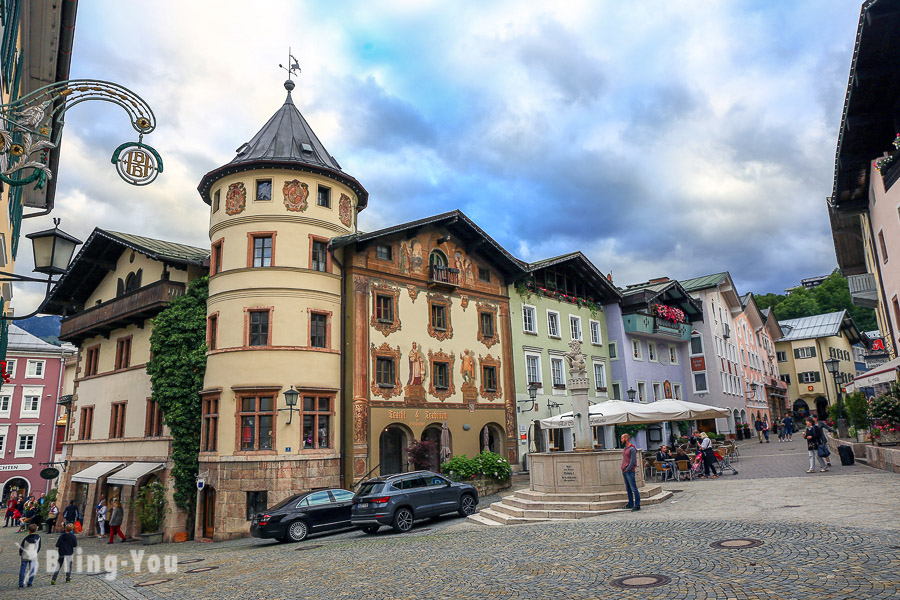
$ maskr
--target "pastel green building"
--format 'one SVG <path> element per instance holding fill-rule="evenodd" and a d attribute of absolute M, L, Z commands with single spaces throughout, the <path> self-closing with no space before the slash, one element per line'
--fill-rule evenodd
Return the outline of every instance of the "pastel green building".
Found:
<path fill-rule="evenodd" d="M 510 313 L 517 407 L 517 425 L 519 441 L 519 455 L 568 446 L 562 436 L 571 434 L 570 430 L 554 430 L 549 438 L 550 448 L 544 448 L 541 435 L 535 435 L 535 421 L 572 410 L 572 403 L 566 384 L 568 375 L 564 357 L 572 340 L 580 340 L 588 365 L 588 375 L 591 380 L 590 397 L 592 401 L 609 400 L 608 385 L 610 373 L 605 305 L 618 304 L 622 297 L 608 279 L 580 251 L 558 257 L 524 265 L 528 274 L 510 286 Z M 536 387 L 536 398 L 531 402 L 529 386 Z M 598 446 L 603 440 L 596 440 Z"/>

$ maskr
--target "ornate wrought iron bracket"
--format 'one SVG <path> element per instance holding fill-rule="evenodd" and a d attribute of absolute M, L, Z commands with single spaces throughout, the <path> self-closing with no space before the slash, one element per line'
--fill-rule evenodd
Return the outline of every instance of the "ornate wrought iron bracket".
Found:
<path fill-rule="evenodd" d="M 124 109 L 139 137 L 137 142 L 128 142 L 119 146 L 112 155 L 112 161 L 122 179 L 133 185 L 145 185 L 151 183 L 163 169 L 163 162 L 157 151 L 143 142 L 143 136 L 156 128 L 155 116 L 145 101 L 128 89 L 118 84 L 93 79 L 77 79 L 61 81 L 41 88 L 11 103 L 0 106 L 0 120 L 5 126 L 0 131 L 0 180 L 12 186 L 20 186 L 35 183 L 35 189 L 41 189 L 48 178 L 53 177 L 48 165 L 50 150 L 57 146 L 61 138 L 66 111 L 78 104 L 91 100 L 100 100 L 112 103 Z"/>

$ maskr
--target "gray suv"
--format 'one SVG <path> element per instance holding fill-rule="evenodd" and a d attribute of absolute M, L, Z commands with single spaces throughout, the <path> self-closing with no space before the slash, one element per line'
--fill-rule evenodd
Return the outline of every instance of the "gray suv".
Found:
<path fill-rule="evenodd" d="M 464 517 L 475 513 L 478 502 L 478 491 L 470 484 L 453 482 L 438 474 L 428 471 L 419 471 L 376 477 L 363 483 L 353 500 L 351 512 L 351 523 L 371 535 L 383 525 L 389 525 L 399 532 L 405 532 L 411 529 L 415 520 L 455 512 Z"/>

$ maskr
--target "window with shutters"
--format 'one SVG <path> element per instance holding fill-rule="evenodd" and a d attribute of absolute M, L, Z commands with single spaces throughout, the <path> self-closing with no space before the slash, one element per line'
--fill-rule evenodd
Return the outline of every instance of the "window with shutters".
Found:
<path fill-rule="evenodd" d="M 112 404 L 111 409 L 110 427 L 109 438 L 113 439 L 125 437 L 125 419 L 127 402 L 117 402 Z"/>

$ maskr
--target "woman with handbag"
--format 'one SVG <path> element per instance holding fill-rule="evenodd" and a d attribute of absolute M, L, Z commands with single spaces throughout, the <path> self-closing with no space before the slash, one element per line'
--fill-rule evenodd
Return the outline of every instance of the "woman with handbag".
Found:
<path fill-rule="evenodd" d="M 807 440 L 807 444 L 810 464 L 810 467 L 807 473 L 815 473 L 815 462 L 817 458 L 820 466 L 820 472 L 826 472 L 827 470 L 824 457 L 820 453 L 820 440 L 822 436 L 820 429 L 815 426 L 812 419 L 806 419 L 807 427 L 803 437 Z M 827 453 L 827 445 L 823 448 Z"/>

